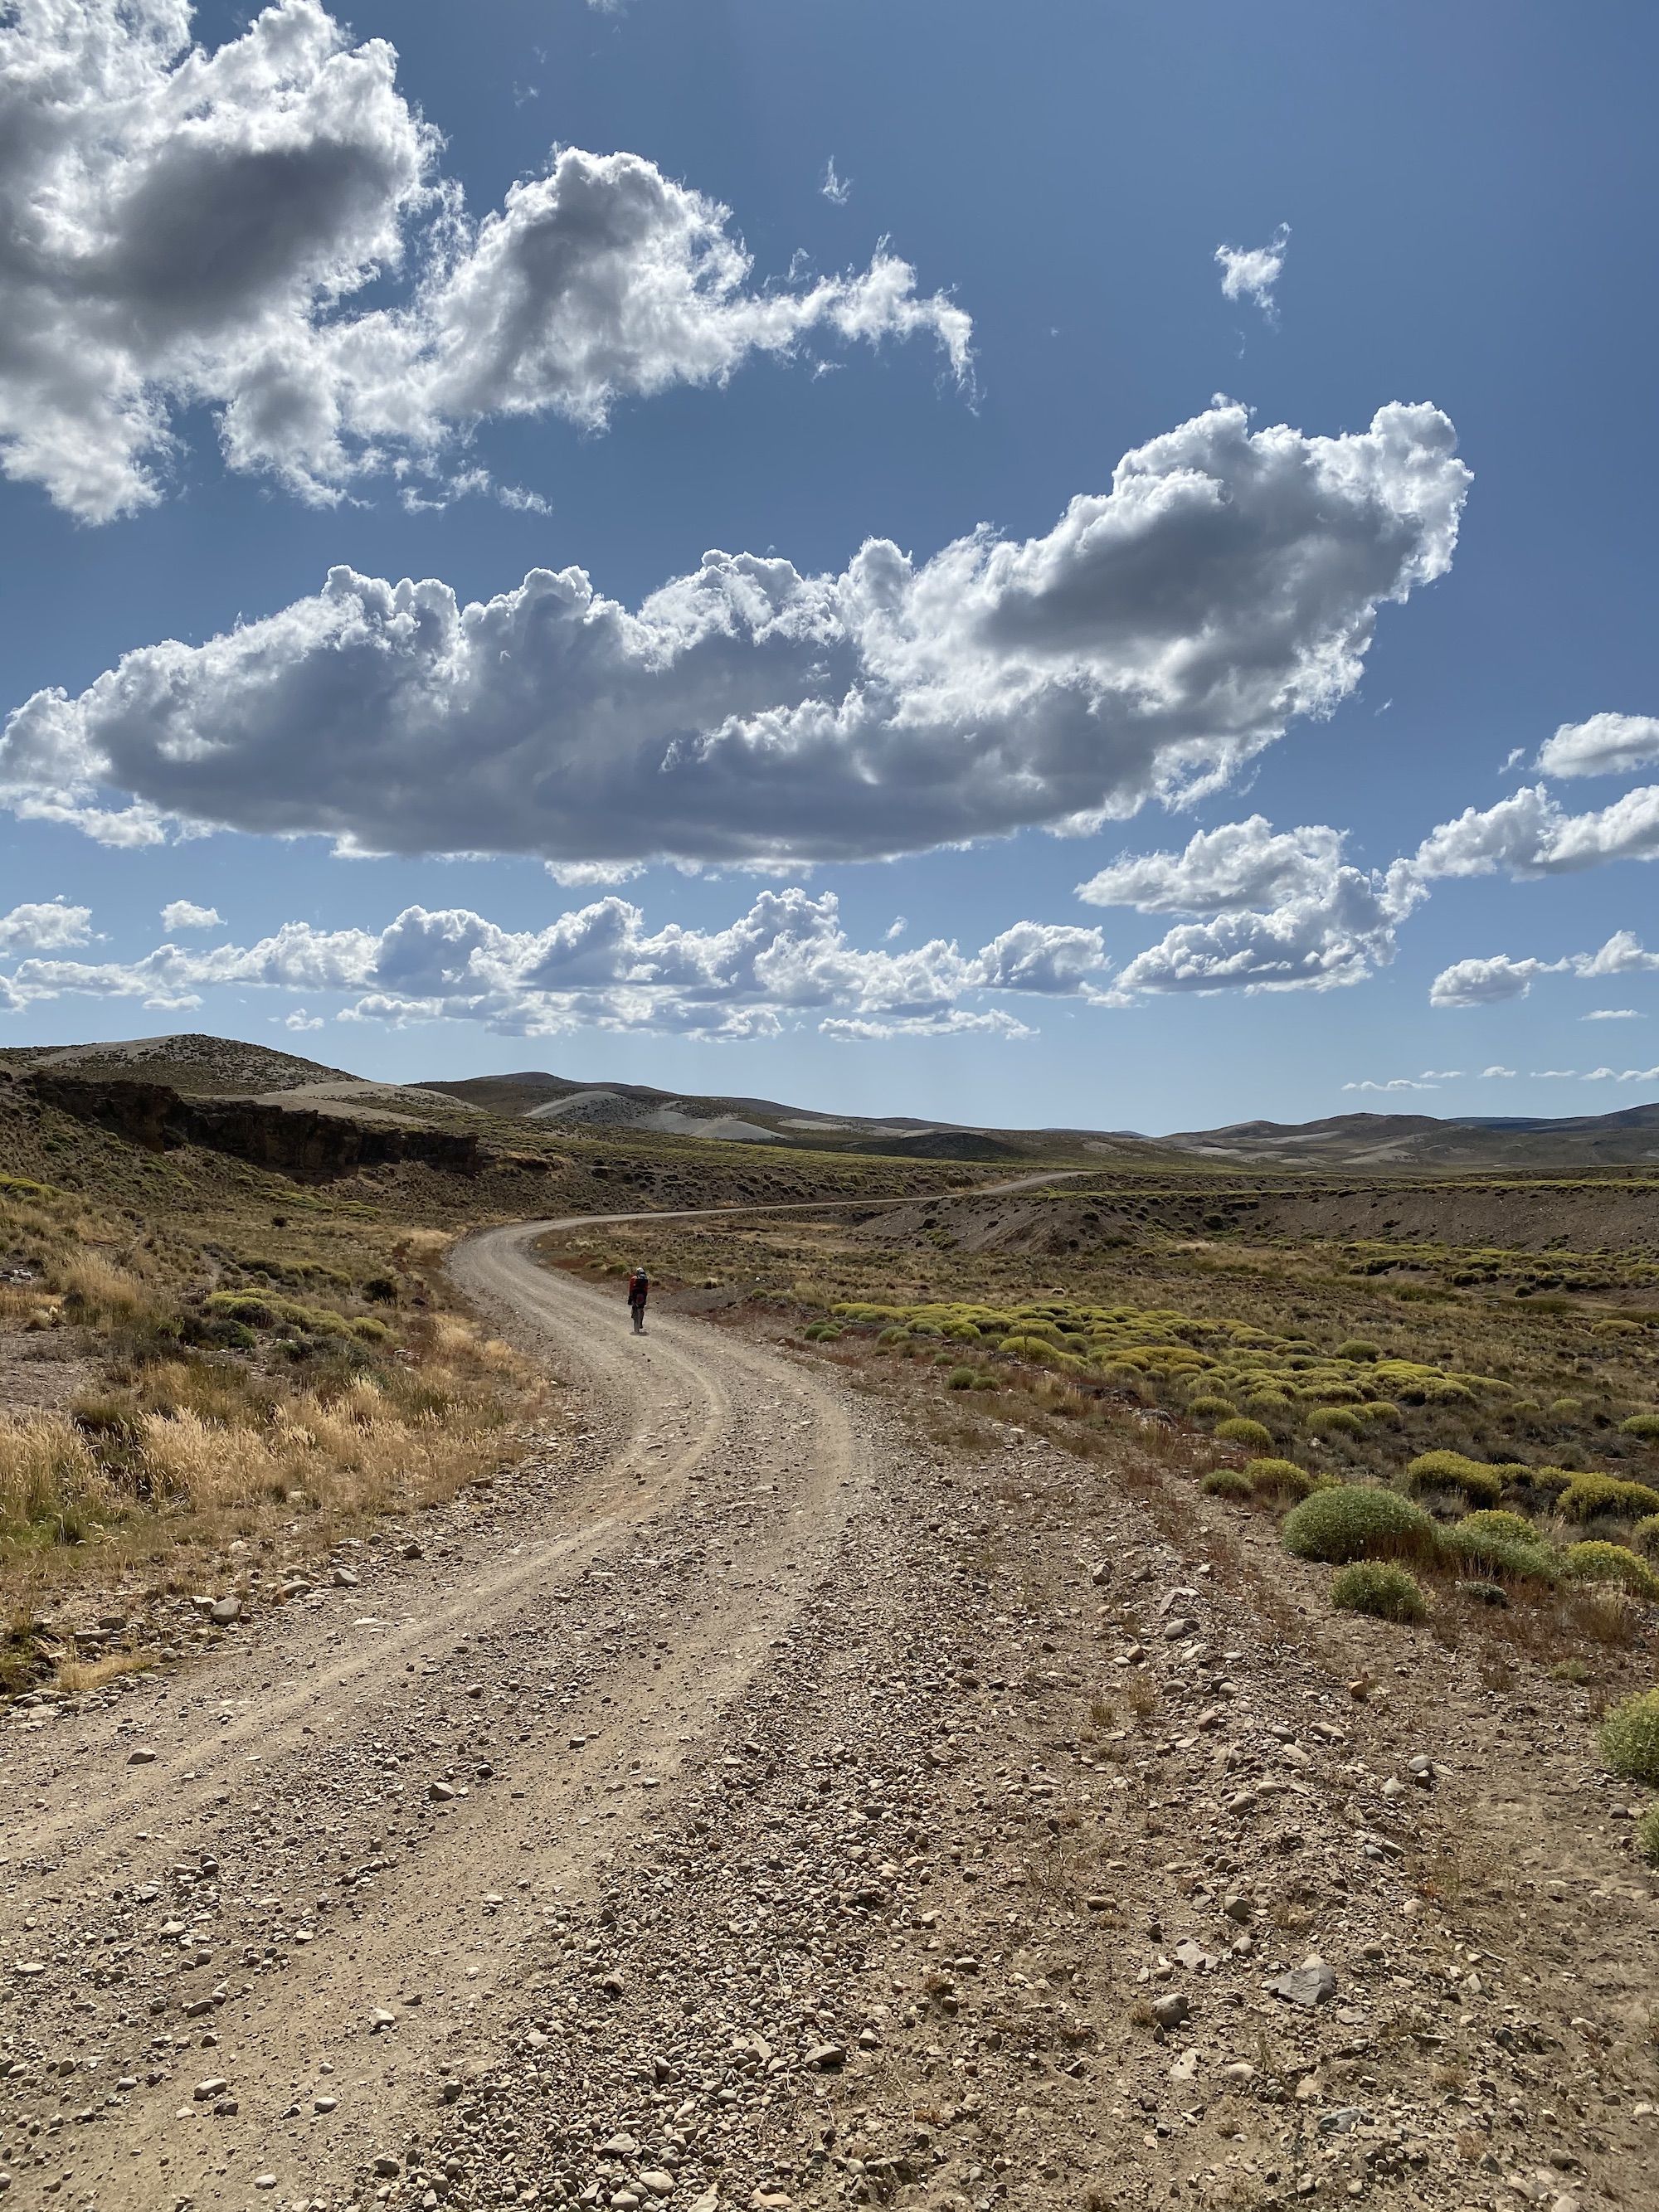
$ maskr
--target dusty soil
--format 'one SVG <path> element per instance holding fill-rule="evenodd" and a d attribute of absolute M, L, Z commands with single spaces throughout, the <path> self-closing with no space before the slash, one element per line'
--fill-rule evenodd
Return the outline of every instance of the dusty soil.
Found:
<path fill-rule="evenodd" d="M 1659 1885 L 1630 1849 L 1632 1792 L 1598 1774 L 1583 1693 L 1416 1633 L 1332 1619 L 1316 1571 L 1284 1559 L 1267 1524 L 1230 1520 L 1147 1449 L 1095 1468 L 986 1413 L 948 1420 L 730 1325 L 663 1313 L 632 1338 L 618 1297 L 536 1267 L 522 1228 L 475 1238 L 456 1262 L 462 1285 L 569 1385 L 522 1457 L 459 1504 L 338 1556 L 338 1581 L 235 1626 L 188 1668 L 60 1710 L 23 1708 L 0 1736 L 0 2158 L 11 2203 L 154 2208 L 531 2204 L 975 2207 L 1261 2206 L 1364 2198 L 1401 2206 L 1644 2205 L 1659 2153 Z"/>

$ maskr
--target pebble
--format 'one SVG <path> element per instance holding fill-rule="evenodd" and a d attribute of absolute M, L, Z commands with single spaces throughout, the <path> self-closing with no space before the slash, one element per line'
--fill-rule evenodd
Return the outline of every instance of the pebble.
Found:
<path fill-rule="evenodd" d="M 130 1766 L 145 1765 L 155 1762 L 157 1755 L 154 1750 L 147 1747 L 135 1747 L 129 1753 L 126 1763 Z"/>

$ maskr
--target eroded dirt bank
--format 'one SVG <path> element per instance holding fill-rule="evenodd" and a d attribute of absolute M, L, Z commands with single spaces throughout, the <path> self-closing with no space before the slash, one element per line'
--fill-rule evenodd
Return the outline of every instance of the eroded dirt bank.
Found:
<path fill-rule="evenodd" d="M 1120 1466 L 1089 1467 L 985 1416 L 951 1425 L 856 1390 L 836 1370 L 709 1324 L 660 1314 L 633 1340 L 616 1296 L 536 1267 L 524 1229 L 474 1239 L 456 1263 L 466 1289 L 572 1385 L 521 1462 L 461 1504 L 340 1559 L 344 1581 L 238 1629 L 190 1669 L 57 1720 L 14 1720 L 0 1744 L 0 2159 L 13 2202 L 142 2207 L 540 2204 L 1034 2206 L 1267 2205 L 1368 2197 L 1403 2205 L 1642 2204 L 1656 2159 L 1656 1885 L 1628 1850 L 1625 1792 L 1595 1772 L 1582 1696 L 1380 1625 L 1332 1620 L 1313 1577 L 1127 1440 Z"/>

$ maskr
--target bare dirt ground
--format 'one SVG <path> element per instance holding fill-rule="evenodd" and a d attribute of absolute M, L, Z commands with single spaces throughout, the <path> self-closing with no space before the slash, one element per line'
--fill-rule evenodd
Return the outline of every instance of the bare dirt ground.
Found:
<path fill-rule="evenodd" d="M 1584 1693 L 1403 1631 L 1330 1616 L 1317 1578 L 1127 1441 L 1120 1465 L 1089 1466 L 983 1413 L 957 1423 L 854 1387 L 831 1363 L 667 1313 L 632 1338 L 617 1296 L 538 1267 L 522 1228 L 472 1239 L 455 1263 L 466 1291 L 569 1386 L 522 1456 L 459 1504 L 339 1555 L 334 1583 L 234 1628 L 199 1662 L 52 1717 L 24 1711 L 0 1737 L 0 2166 L 10 2204 L 151 2208 L 538 2205 L 1072 2207 L 1377 2203 L 1470 2208 L 1650 2204 L 1659 2152 L 1659 1887 L 1630 1850 L 1626 1792 L 1595 1770 Z"/>

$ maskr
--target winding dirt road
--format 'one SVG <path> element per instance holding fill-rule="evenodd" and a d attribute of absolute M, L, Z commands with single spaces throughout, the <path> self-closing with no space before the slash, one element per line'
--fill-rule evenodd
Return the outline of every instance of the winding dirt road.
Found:
<path fill-rule="evenodd" d="M 857 1373 L 660 1311 L 636 1339 L 617 1296 L 536 1264 L 540 1224 L 481 1234 L 457 1249 L 453 1273 L 471 1299 L 564 1382 L 544 1428 L 460 1502 L 337 1553 L 333 1582 L 232 1630 L 201 1659 L 66 1710 L 15 1711 L 0 1735 L 0 2203 L 161 2212 L 575 2205 L 697 2212 L 896 2203 L 908 2212 L 1142 2212 L 1148 2203 L 1252 2212 L 1362 2198 L 1413 2212 L 1631 2206 L 1650 2191 L 1656 2114 L 1651 1971 L 1659 1898 L 1610 1814 L 1575 1691 L 1538 1677 L 1505 1703 L 1469 1653 L 1330 1614 L 1317 1570 L 1285 1559 L 1271 1519 L 1225 1519 L 1181 1467 L 1116 1435 L 1108 1464 L 1076 1458 L 995 1412 L 860 1389 Z M 1525 1892 L 1528 1949 L 1512 1959 L 1515 1898 Z M 1401 1781 L 1426 1746 L 1430 1785 Z"/>
<path fill-rule="evenodd" d="M 446 1519 L 447 1539 L 404 1561 L 397 1534 L 362 1556 L 357 1584 L 269 1614 L 198 1665 L 89 1713 L 8 1739 L 0 1956 L 43 2064 L 14 2063 L 15 2089 L 52 2090 L 50 2114 L 9 2167 L 16 2192 L 40 2157 L 40 2182 L 103 2207 L 340 2200 L 386 2143 L 405 2136 L 451 2048 L 476 2047 L 476 2017 L 511 1985 L 526 1931 L 610 1864 L 625 1832 L 659 1817 L 681 1771 L 752 1679 L 830 1556 L 871 1462 L 839 1399 L 767 1352 L 659 1313 L 634 1338 L 618 1298 L 538 1267 L 528 1253 L 545 1223 L 486 1233 L 459 1249 L 453 1274 L 507 1333 L 579 1386 L 583 1432 Z M 67 2079 L 76 2100 L 65 2117 L 56 2091 Z"/>

